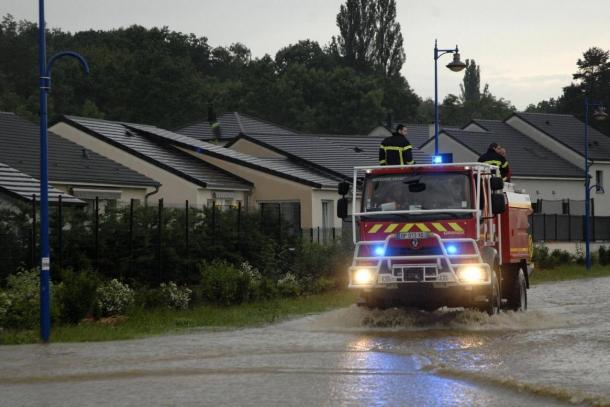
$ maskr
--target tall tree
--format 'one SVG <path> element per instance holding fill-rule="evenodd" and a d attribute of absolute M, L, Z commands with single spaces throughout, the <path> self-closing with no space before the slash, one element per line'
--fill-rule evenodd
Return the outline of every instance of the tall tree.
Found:
<path fill-rule="evenodd" d="M 461 94 L 460 96 L 461 100 L 464 104 L 469 103 L 477 104 L 481 99 L 480 84 L 480 67 L 476 65 L 476 61 L 467 59 L 466 62 L 466 67 L 463 79 L 463 84 L 460 85 Z"/>
<path fill-rule="evenodd" d="M 405 60 L 405 55 L 403 46 L 404 42 L 400 25 L 396 20 L 396 0 L 348 0 L 341 7 L 336 19 L 340 34 L 336 41 L 339 53 L 344 57 L 347 64 L 359 70 L 375 69 L 380 71 L 387 76 L 393 76 L 398 74 Z"/>

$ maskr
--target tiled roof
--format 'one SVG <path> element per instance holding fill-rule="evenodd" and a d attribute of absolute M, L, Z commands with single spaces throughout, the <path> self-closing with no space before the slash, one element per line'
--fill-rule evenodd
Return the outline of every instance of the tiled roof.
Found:
<path fill-rule="evenodd" d="M 220 125 L 220 140 L 229 140 L 236 137 L 242 133 L 291 134 L 297 134 L 294 130 L 250 116 L 237 112 L 228 112 L 217 118 Z M 203 120 L 174 130 L 175 133 L 189 136 L 199 140 L 209 141 L 215 138 L 208 120 Z"/>
<path fill-rule="evenodd" d="M 575 151 L 584 156 L 584 123 L 571 115 L 517 112 L 513 115 L 520 118 L 551 137 Z M 591 160 L 610 161 L 610 137 L 607 136 L 589 126 L 588 130 L 589 150 L 589 157 Z"/>
<path fill-rule="evenodd" d="M 59 119 L 82 130 L 138 157 L 203 187 L 214 189 L 230 189 L 249 190 L 253 184 L 185 153 L 169 145 L 156 142 L 130 129 L 139 125 L 110 121 L 70 116 Z"/>
<path fill-rule="evenodd" d="M 35 194 L 35 200 L 40 201 L 40 181 L 5 164 L 0 163 L 0 191 L 20 200 L 31 202 Z M 51 186 L 48 186 L 48 196 L 49 202 L 58 202 L 60 194 L 64 204 L 78 204 L 83 205 L 87 203 Z"/>
<path fill-rule="evenodd" d="M 351 135 L 287 134 L 282 135 L 254 134 L 247 134 L 239 137 L 263 146 L 291 158 L 316 167 L 323 171 L 328 171 L 340 177 L 353 177 L 353 166 L 373 166 L 378 165 L 378 155 L 379 147 L 382 137 Z M 430 163 L 430 157 L 421 150 L 413 149 L 414 159 L 419 163 Z"/>
<path fill-rule="evenodd" d="M 444 133 L 479 155 L 486 152 L 490 143 L 496 142 L 506 147 L 507 151 L 507 156 L 513 176 L 542 177 L 560 177 L 579 178 L 583 177 L 582 171 L 550 150 L 532 140 L 505 123 L 500 121 L 476 119 L 472 121 L 487 131 L 468 131 L 452 129 L 443 129 Z"/>
<path fill-rule="evenodd" d="M 408 133 L 407 137 L 411 144 L 415 147 L 419 147 L 425 143 L 430 137 L 431 125 L 427 124 L 414 124 L 402 123 L 407 127 Z M 398 124 L 402 122 L 392 123 L 392 130 L 388 130 L 389 133 L 392 133 Z"/>
<path fill-rule="evenodd" d="M 84 183 L 102 185 L 142 186 L 155 186 L 157 182 L 120 164 L 82 147 L 51 132 L 48 132 L 48 165 L 49 181 L 53 182 L 74 183 Z M 38 177 L 40 173 L 39 166 L 40 156 L 39 126 L 32 123 L 14 114 L 0 112 L 0 161 L 28 175 Z"/>
<path fill-rule="evenodd" d="M 130 127 L 155 137 L 159 140 L 167 143 L 172 144 L 195 151 L 202 154 L 205 154 L 283 178 L 306 184 L 317 188 L 328 187 L 336 187 L 338 178 L 317 169 L 308 167 L 290 160 L 282 159 L 272 159 L 255 157 L 199 140 L 166 130 L 150 126 L 138 126 L 130 126 Z"/>

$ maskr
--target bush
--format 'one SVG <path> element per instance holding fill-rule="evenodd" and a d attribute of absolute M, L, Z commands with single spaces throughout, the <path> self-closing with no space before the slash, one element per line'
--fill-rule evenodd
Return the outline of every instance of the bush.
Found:
<path fill-rule="evenodd" d="M 113 278 L 112 280 L 99 286 L 96 291 L 98 312 L 103 316 L 117 315 L 125 313 L 127 310 L 134 302 L 135 295 L 133 290 L 126 284 L 124 284 Z"/>
<path fill-rule="evenodd" d="M 232 265 L 224 261 L 217 260 L 210 263 L 200 263 L 199 268 L 202 277 L 201 288 L 202 296 L 208 301 L 219 304 L 228 305 L 241 303 L 249 299 L 250 290 L 250 277 L 247 273 L 243 273 Z"/>
<path fill-rule="evenodd" d="M 604 246 L 600 246 L 598 250 L 598 260 L 600 265 L 609 265 L 610 263 L 610 250 L 606 249 L 606 247 Z"/>
<path fill-rule="evenodd" d="M 299 295 L 303 292 L 301 285 L 295 275 L 291 273 L 286 273 L 282 278 L 278 280 L 277 285 L 278 291 L 281 296 L 286 297 L 294 297 Z"/>
<path fill-rule="evenodd" d="M 165 306 L 171 309 L 187 309 L 189 305 L 191 298 L 192 290 L 186 287 L 178 287 L 175 283 L 170 281 L 168 284 L 162 283 L 159 288 L 161 299 L 164 305 Z"/>
<path fill-rule="evenodd" d="M 6 319 L 5 319 L 7 315 L 12 303 L 9 297 L 9 295 L 4 292 L 0 291 L 0 329 L 4 327 L 6 324 Z"/>
<path fill-rule="evenodd" d="M 28 271 L 21 271 L 7 278 L 7 289 L 6 293 L 10 304 L 6 313 L 5 320 L 7 327 L 22 328 L 26 329 L 33 328 L 40 323 L 40 307 L 39 272 L 35 269 Z"/>
<path fill-rule="evenodd" d="M 534 248 L 534 252 L 532 258 L 535 264 L 539 267 L 543 269 L 550 269 L 554 268 L 558 266 L 572 263 L 576 259 L 569 252 L 562 250 L 557 249 L 552 251 L 549 255 L 549 250 L 546 246 L 542 245 L 536 245 Z"/>
<path fill-rule="evenodd" d="M 65 270 L 60 273 L 62 282 L 57 288 L 56 300 L 59 310 L 60 320 L 69 323 L 77 323 L 82 320 L 85 316 L 92 314 L 94 310 L 96 298 L 96 291 L 99 284 L 99 280 L 91 271 L 84 271 L 77 273 L 70 270 Z"/>

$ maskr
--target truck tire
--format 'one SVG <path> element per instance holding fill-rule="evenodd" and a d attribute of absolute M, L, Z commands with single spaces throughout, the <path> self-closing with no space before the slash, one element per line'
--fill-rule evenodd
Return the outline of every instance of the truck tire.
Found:
<path fill-rule="evenodd" d="M 492 270 L 491 282 L 487 300 L 486 304 L 480 307 L 479 309 L 484 312 L 491 316 L 500 313 L 501 303 L 500 288 L 498 282 L 496 271 Z"/>
<path fill-rule="evenodd" d="M 508 298 L 507 305 L 508 309 L 515 311 L 527 311 L 527 286 L 524 271 L 520 268 L 518 272 L 510 283 L 508 294 Z"/>

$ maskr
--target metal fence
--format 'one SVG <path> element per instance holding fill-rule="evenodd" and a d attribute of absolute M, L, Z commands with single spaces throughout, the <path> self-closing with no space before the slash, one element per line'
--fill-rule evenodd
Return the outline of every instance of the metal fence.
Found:
<path fill-rule="evenodd" d="M 532 235 L 534 241 L 581 241 L 585 240 L 584 232 L 585 216 L 568 215 L 558 214 L 544 214 L 536 213 L 530 216 L 530 227 Z M 589 232 L 589 239 L 592 241 L 610 241 L 610 217 L 591 216 L 589 219 L 590 223 Z"/>
<path fill-rule="evenodd" d="M 169 269 L 188 269 L 201 260 L 213 258 L 219 252 L 237 258 L 258 244 L 251 239 L 265 239 L 274 247 L 289 247 L 304 241 L 325 245 L 339 242 L 343 237 L 342 228 L 317 228 L 303 229 L 289 221 L 295 217 L 294 208 L 286 207 L 291 212 L 284 214 L 279 205 L 277 211 L 248 209 L 240 205 L 221 207 L 217 206 L 192 208 L 187 200 L 183 207 L 165 207 L 162 199 L 154 206 L 143 207 L 134 200 L 122 207 L 96 199 L 87 207 L 67 206 L 60 201 L 49 208 L 49 215 L 51 258 L 53 269 L 62 268 L 102 270 L 106 274 L 121 277 L 143 270 L 160 275 Z M 0 278 L 13 273 L 20 267 L 33 267 L 39 264 L 39 204 L 34 199 L 29 207 L 25 205 L 0 212 Z"/>
<path fill-rule="evenodd" d="M 570 199 L 552 200 L 540 199 L 532 204 L 535 213 L 554 215 L 554 214 L 563 215 L 571 215 L 584 216 L 585 212 L 585 200 L 576 200 Z M 595 199 L 591 199 L 591 206 L 590 204 L 591 215 L 595 215 Z"/>

